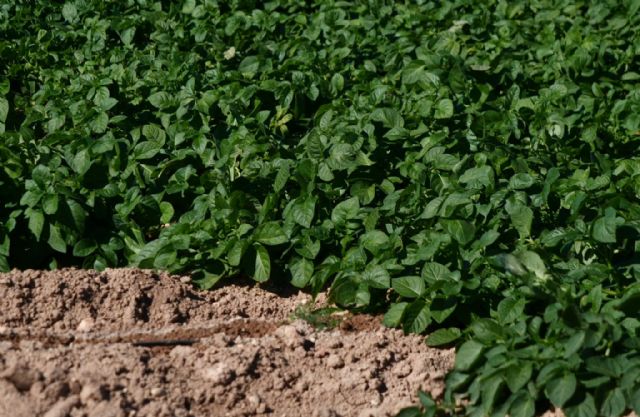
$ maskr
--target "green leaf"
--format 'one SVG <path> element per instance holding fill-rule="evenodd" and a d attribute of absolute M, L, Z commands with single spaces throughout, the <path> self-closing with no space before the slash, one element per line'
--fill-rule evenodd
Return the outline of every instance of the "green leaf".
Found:
<path fill-rule="evenodd" d="M 499 321 L 503 324 L 509 324 L 514 322 L 518 319 L 522 317 L 524 310 L 525 305 L 526 301 L 522 298 L 517 298 L 509 297 L 504 299 L 498 304 L 497 311 L 497 317 Z"/>
<path fill-rule="evenodd" d="M 521 239 L 524 239 L 530 236 L 531 232 L 531 227 L 533 219 L 533 211 L 528 207 L 519 202 L 513 202 L 509 199 L 505 206 L 505 208 L 510 217 L 512 223 L 515 229 L 519 232 Z"/>
<path fill-rule="evenodd" d="M 84 175 L 87 172 L 91 165 L 91 161 L 90 156 L 88 149 L 82 149 L 75 155 L 72 161 L 72 167 L 75 172 L 80 175 Z"/>
<path fill-rule="evenodd" d="M 546 276 L 546 267 L 543 261 L 539 255 L 535 252 L 531 251 L 524 251 L 518 255 L 518 258 L 526 269 L 535 274 L 537 278 L 542 278 Z"/>
<path fill-rule="evenodd" d="M 461 332 L 459 328 L 445 328 L 439 329 L 433 332 L 427 337 L 426 341 L 427 345 L 433 347 L 437 347 L 451 344 L 461 336 Z"/>
<path fill-rule="evenodd" d="M 424 292 L 426 288 L 424 278 L 417 276 L 406 276 L 392 279 L 392 288 L 400 295 L 404 297 L 411 298 L 416 298 L 421 296 Z"/>
<path fill-rule="evenodd" d="M 42 212 L 38 210 L 30 210 L 27 212 L 28 220 L 28 226 L 29 230 L 33 233 L 37 241 L 39 241 L 41 236 L 45 220 L 44 216 Z"/>
<path fill-rule="evenodd" d="M 403 319 L 403 327 L 405 332 L 409 333 L 423 333 L 431 322 L 430 312 L 429 307 L 424 300 L 417 300 L 408 305 L 404 312 Z"/>
<path fill-rule="evenodd" d="M 260 282 L 265 282 L 269 279 L 271 271 L 271 264 L 269 255 L 267 249 L 263 246 L 259 244 L 254 244 L 254 248 L 256 253 L 253 277 L 252 277 L 255 281 Z"/>
<path fill-rule="evenodd" d="M 475 235 L 475 226 L 471 223 L 465 220 L 441 220 L 440 222 L 447 233 L 462 245 L 466 245 L 468 243 L 472 241 Z"/>
<path fill-rule="evenodd" d="M 51 248 L 57 251 L 62 253 L 66 253 L 67 244 L 62 237 L 60 230 L 58 226 L 54 224 L 49 224 L 49 234 L 48 243 Z"/>
<path fill-rule="evenodd" d="M 70 2 L 65 2 L 65 3 L 62 9 L 62 14 L 64 19 L 68 22 L 73 22 L 76 18 L 78 14 L 76 7 Z"/>
<path fill-rule="evenodd" d="M 531 362 L 525 362 L 521 361 L 514 364 L 510 366 L 506 369 L 505 376 L 505 381 L 512 393 L 516 393 L 528 383 L 531 379 L 533 371 L 533 367 Z"/>
<path fill-rule="evenodd" d="M 534 178 L 530 174 L 526 173 L 518 173 L 510 178 L 509 185 L 511 189 L 518 190 L 526 189 L 530 187 L 534 184 Z"/>
<path fill-rule="evenodd" d="M 334 223 L 338 224 L 342 224 L 349 220 L 354 219 L 358 214 L 360 207 L 359 201 L 357 197 L 353 197 L 336 205 L 332 211 L 331 215 L 331 219 Z"/>
<path fill-rule="evenodd" d="M 291 215 L 294 221 L 301 226 L 306 228 L 310 228 L 315 214 L 316 198 L 312 197 L 307 197 L 303 199 L 294 203 L 291 209 Z"/>
<path fill-rule="evenodd" d="M 73 256 L 81 257 L 85 257 L 90 255 L 95 252 L 98 247 L 96 243 L 93 239 L 82 239 L 75 244 L 73 248 Z"/>
<path fill-rule="evenodd" d="M 567 417 L 597 417 L 597 411 L 594 400 L 591 394 L 587 393 L 585 399 L 580 403 L 574 406 L 566 407 L 563 411 Z"/>
<path fill-rule="evenodd" d="M 563 407 L 576 391 L 577 380 L 574 374 L 568 372 L 559 377 L 557 377 L 548 381 L 545 387 L 545 393 L 551 402 L 557 407 Z"/>
<path fill-rule="evenodd" d="M 503 340 L 505 336 L 505 332 L 503 327 L 494 320 L 487 318 L 481 318 L 483 319 L 478 319 L 471 323 L 470 328 L 480 342 L 488 344 L 496 341 Z"/>
<path fill-rule="evenodd" d="M 616 232 L 617 226 L 615 209 L 609 207 L 605 211 L 605 215 L 599 218 L 593 223 L 592 234 L 593 238 L 598 241 L 604 243 L 616 243 Z"/>
<path fill-rule="evenodd" d="M 54 215 L 58 211 L 59 199 L 58 194 L 46 194 L 42 200 L 42 207 L 46 215 Z"/>
<path fill-rule="evenodd" d="M 510 410 L 510 417 L 533 417 L 535 414 L 535 401 L 533 397 L 527 393 L 523 393 L 525 394 L 518 395 L 515 400 L 511 403 Z"/>
<path fill-rule="evenodd" d="M 402 302 L 398 303 L 395 303 L 391 305 L 385 314 L 383 318 L 383 324 L 387 327 L 395 328 L 399 326 L 402 320 L 404 313 L 406 309 L 409 304 L 408 302 Z"/>
<path fill-rule="evenodd" d="M 434 117 L 437 119 L 442 119 L 451 118 L 454 113 L 454 107 L 453 102 L 449 99 L 443 99 L 438 101 L 435 107 L 435 112 Z"/>
<path fill-rule="evenodd" d="M 474 340 L 468 340 L 459 347 L 456 353 L 455 363 L 454 368 L 459 371 L 469 371 L 472 367 L 480 357 L 483 351 L 484 347 L 482 344 Z"/>
<path fill-rule="evenodd" d="M 494 182 L 494 173 L 491 167 L 485 165 L 485 166 L 469 168 L 459 177 L 459 182 L 467 185 L 467 188 L 478 189 L 485 187 L 489 187 L 493 186 Z"/>
<path fill-rule="evenodd" d="M 292 275 L 291 284 L 299 288 L 304 288 L 310 281 L 312 277 L 314 270 L 314 266 L 312 262 L 304 258 L 300 258 L 294 262 L 290 265 L 291 277 Z"/>
<path fill-rule="evenodd" d="M 421 275 L 426 281 L 428 283 L 432 284 L 440 280 L 448 280 L 451 276 L 451 271 L 445 266 L 439 263 L 435 262 L 428 262 L 424 264 Z"/>
<path fill-rule="evenodd" d="M 155 107 L 162 110 L 170 107 L 174 104 L 171 95 L 164 91 L 160 91 L 153 94 L 148 97 L 149 102 Z"/>
<path fill-rule="evenodd" d="M 238 239 L 233 245 L 229 251 L 227 255 L 227 260 L 231 266 L 239 266 L 245 253 L 249 246 L 249 241 L 242 239 Z"/>
<path fill-rule="evenodd" d="M 606 395 L 601 407 L 601 415 L 608 417 L 617 417 L 623 414 L 627 407 L 627 405 L 624 394 L 621 388 L 617 387 L 609 391 Z"/>
<path fill-rule="evenodd" d="M 8 100 L 2 97 L 0 97 L 0 123 L 5 123 L 7 119 L 9 111 L 9 104 Z"/>
<path fill-rule="evenodd" d="M 248 78 L 253 78 L 257 72 L 260 66 L 259 58 L 255 56 L 247 56 L 241 61 L 239 66 L 239 70 L 242 74 L 244 76 Z"/>
<path fill-rule="evenodd" d="M 389 237 L 383 232 L 379 230 L 373 230 L 364 234 L 360 237 L 360 241 L 363 247 L 368 250 L 375 255 L 389 242 Z"/>
<path fill-rule="evenodd" d="M 388 289 L 391 284 L 391 279 L 389 274 L 387 270 L 383 267 L 379 265 L 369 265 L 362 273 L 361 277 L 362 281 L 366 283 L 373 288 Z"/>
<path fill-rule="evenodd" d="M 265 223 L 257 228 L 254 234 L 254 238 L 256 241 L 266 245 L 279 245 L 288 242 L 289 240 L 286 234 L 278 222 L 274 221 Z"/>

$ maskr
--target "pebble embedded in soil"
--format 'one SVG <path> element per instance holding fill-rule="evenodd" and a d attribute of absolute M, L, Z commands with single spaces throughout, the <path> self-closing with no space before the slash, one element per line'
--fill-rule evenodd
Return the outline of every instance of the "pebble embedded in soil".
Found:
<path fill-rule="evenodd" d="M 80 332 L 90 332 L 94 325 L 94 320 L 90 318 L 85 318 L 80 321 L 80 322 L 77 327 L 76 330 Z"/>
<path fill-rule="evenodd" d="M 204 378 L 212 383 L 212 384 L 217 385 L 227 384 L 233 380 L 236 376 L 235 371 L 229 368 L 229 366 L 224 363 L 219 363 L 215 365 L 204 369 L 203 374 Z"/>

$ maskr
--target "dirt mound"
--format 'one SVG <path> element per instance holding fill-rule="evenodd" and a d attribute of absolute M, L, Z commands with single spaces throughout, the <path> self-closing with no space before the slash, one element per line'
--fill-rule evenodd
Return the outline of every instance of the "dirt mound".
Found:
<path fill-rule="evenodd" d="M 361 316 L 344 320 L 335 328 L 321 331 L 300 320 L 291 321 L 295 308 L 311 301 L 305 293 L 280 294 L 250 285 L 230 285 L 208 292 L 194 291 L 188 283 L 188 278 L 132 269 L 107 270 L 103 272 L 68 269 L 57 271 L 16 271 L 0 275 L 0 298 L 3 306 L 0 312 L 0 417 L 43 416 L 47 417 L 212 416 L 388 416 L 414 401 L 418 388 L 440 394 L 443 376 L 452 365 L 453 351 L 429 349 L 419 336 L 405 336 L 399 331 L 380 327 L 379 318 Z"/>

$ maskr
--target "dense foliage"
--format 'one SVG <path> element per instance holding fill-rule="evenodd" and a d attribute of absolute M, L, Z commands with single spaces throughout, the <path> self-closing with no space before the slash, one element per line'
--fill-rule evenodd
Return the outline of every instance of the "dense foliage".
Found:
<path fill-rule="evenodd" d="M 447 377 L 447 390 L 437 409 L 426 395 L 420 396 L 425 407 L 403 410 L 404 416 L 463 411 L 470 415 L 531 416 L 555 405 L 572 417 L 617 416 L 631 409 L 640 413 L 640 67 L 640 0 L 397 1 L 189 0 L 180 2 L 139 0 L 77 1 L 13 0 L 0 6 L 0 269 L 76 265 L 99 268 L 129 265 L 192 273 L 204 289 L 221 279 L 245 273 L 258 281 L 287 278 L 293 285 L 318 291 L 330 285 L 332 298 L 341 306 L 359 309 L 387 309 L 385 324 L 428 334 L 429 345 L 458 345 L 455 370 Z"/>

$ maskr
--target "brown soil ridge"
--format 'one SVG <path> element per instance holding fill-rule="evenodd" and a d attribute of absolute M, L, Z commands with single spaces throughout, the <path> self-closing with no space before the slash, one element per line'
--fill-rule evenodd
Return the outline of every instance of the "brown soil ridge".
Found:
<path fill-rule="evenodd" d="M 321 331 L 300 320 L 292 320 L 292 313 L 312 298 L 301 292 L 283 293 L 277 289 L 238 283 L 205 292 L 196 291 L 188 284 L 189 278 L 135 269 L 109 269 L 103 272 L 71 269 L 54 271 L 13 271 L 0 276 L 0 417 L 99 417 L 167 416 L 186 417 L 215 416 L 287 416 L 342 417 L 390 416 L 416 400 L 418 388 L 439 395 L 443 388 L 443 377 L 453 364 L 453 351 L 431 349 L 424 344 L 423 338 L 382 327 L 379 318 L 366 316 L 349 317 L 337 328 Z"/>

